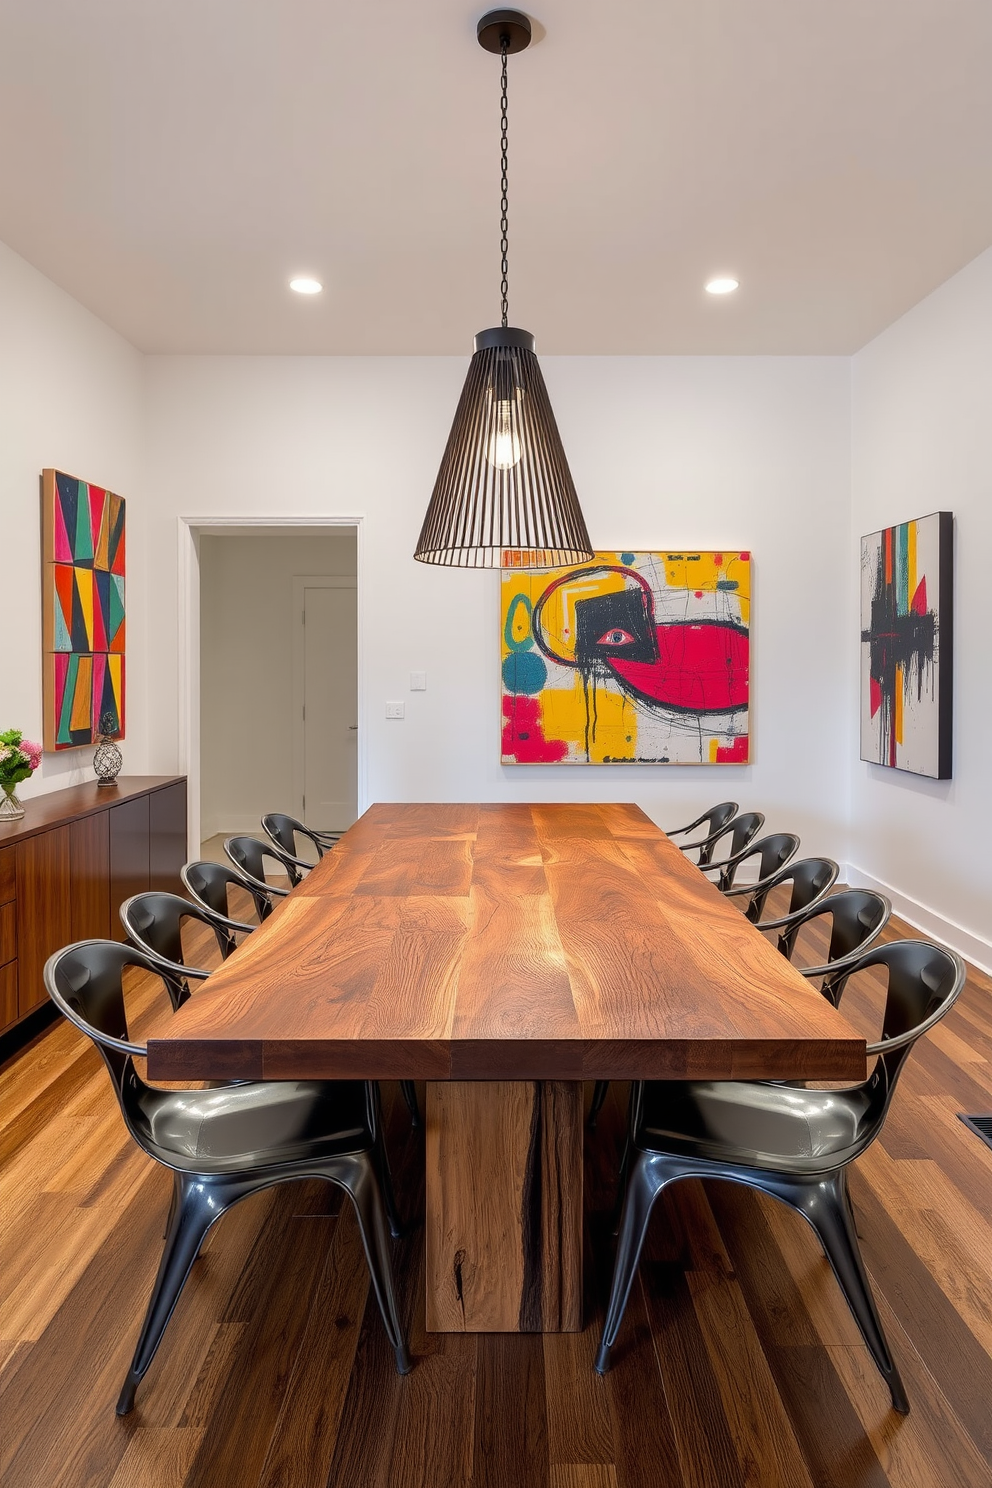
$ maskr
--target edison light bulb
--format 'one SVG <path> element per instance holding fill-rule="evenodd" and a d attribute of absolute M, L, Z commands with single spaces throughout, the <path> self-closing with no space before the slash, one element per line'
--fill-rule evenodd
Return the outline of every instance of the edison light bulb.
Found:
<path fill-rule="evenodd" d="M 507 470 L 513 468 L 520 460 L 522 451 L 521 444 L 516 428 L 515 412 L 512 401 L 507 398 L 496 401 L 496 427 L 487 444 L 486 457 L 491 466 L 498 470 Z"/>

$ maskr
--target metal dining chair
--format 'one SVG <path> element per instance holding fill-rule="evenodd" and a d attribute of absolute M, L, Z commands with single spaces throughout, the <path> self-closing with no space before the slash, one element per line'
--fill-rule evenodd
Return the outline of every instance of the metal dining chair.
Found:
<path fill-rule="evenodd" d="M 847 1183 L 847 1168 L 880 1133 L 901 1068 L 916 1041 L 945 1016 L 965 985 L 966 968 L 956 953 L 923 941 L 902 941 L 867 950 L 852 967 L 848 976 L 880 966 L 888 975 L 881 1039 L 866 1050 L 876 1060 L 867 1080 L 846 1089 L 814 1089 L 768 1082 L 704 1081 L 642 1082 L 635 1086 L 617 1254 L 606 1321 L 595 1366 L 601 1374 L 609 1368 L 654 1203 L 667 1185 L 685 1178 L 726 1179 L 771 1195 L 798 1211 L 816 1232 L 865 1342 L 890 1391 L 893 1409 L 905 1415 L 910 1407 L 879 1318 L 862 1258 Z"/>
<path fill-rule="evenodd" d="M 222 959 L 226 959 L 236 947 L 233 937 L 214 916 L 197 903 L 164 891 L 146 891 L 130 897 L 120 905 L 119 916 L 128 940 L 157 965 L 167 983 L 174 982 L 179 988 L 179 998 L 172 1001 L 176 1008 L 190 996 L 189 980 L 203 980 L 211 975 L 211 969 L 189 964 L 185 958 L 182 942 L 182 928 L 188 922 L 196 922 L 210 929 L 216 941 Z"/>
<path fill-rule="evenodd" d="M 118 1416 L 131 1411 L 137 1387 L 152 1362 L 192 1266 L 210 1228 L 234 1203 L 280 1182 L 320 1178 L 343 1188 L 354 1206 L 375 1294 L 400 1375 L 413 1367 L 396 1300 L 385 1218 L 396 1237 L 400 1232 L 382 1138 L 378 1091 L 374 1082 L 252 1081 L 210 1090 L 162 1090 L 147 1084 L 137 1073 L 133 1057 L 147 1057 L 147 1048 L 129 1038 L 122 975 L 129 966 L 159 976 L 158 966 L 137 948 L 106 941 L 83 941 L 67 947 L 49 959 L 43 971 L 47 993 L 66 1018 L 97 1044 L 110 1075 L 125 1124 L 139 1148 L 173 1172 L 173 1203 L 160 1265 L 130 1368 L 116 1407 Z"/>
<path fill-rule="evenodd" d="M 708 874 L 719 869 L 718 887 L 729 886 L 733 878 L 733 869 L 738 861 L 743 858 L 764 824 L 765 818 L 762 812 L 740 813 L 711 840 L 709 857 L 706 863 L 698 865 Z M 715 861 L 712 855 L 718 851 L 725 851 L 727 856 Z M 725 837 L 730 839 L 725 849 L 719 846 Z"/>
<path fill-rule="evenodd" d="M 759 838 L 734 857 L 710 863 L 707 869 L 720 870 L 716 886 L 725 894 L 735 887 L 738 872 L 744 864 L 751 860 L 756 860 L 756 879 L 748 885 L 737 890 L 739 894 L 751 889 L 756 889 L 761 882 L 769 878 L 793 858 L 800 847 L 800 838 L 796 834 L 782 832 Z"/>
<path fill-rule="evenodd" d="M 749 896 L 743 913 L 761 931 L 777 929 L 785 933 L 801 913 L 828 894 L 839 876 L 839 864 L 823 857 L 789 861 L 777 871 L 751 884 L 736 885 L 724 891 L 725 897 Z M 792 887 L 789 906 L 785 914 L 767 921 L 761 919 L 768 896 L 775 889 L 790 883 Z"/>
<path fill-rule="evenodd" d="M 671 838 L 687 834 L 706 823 L 706 833 L 702 838 L 683 844 L 677 844 L 684 853 L 699 849 L 699 856 L 696 861 L 701 866 L 708 861 L 712 853 L 712 844 L 739 810 L 738 803 L 727 801 L 714 806 L 684 827 L 668 831 L 665 835 Z"/>
<path fill-rule="evenodd" d="M 188 862 L 180 869 L 180 877 L 188 893 L 232 933 L 249 933 L 257 927 L 250 922 L 240 921 L 230 915 L 229 889 L 235 888 L 250 894 L 260 924 L 272 911 L 272 900 L 267 888 L 264 893 L 256 884 L 229 865 L 206 860 Z"/>
<path fill-rule="evenodd" d="M 291 888 L 301 880 L 299 871 L 281 850 L 271 843 L 246 835 L 238 835 L 225 839 L 224 850 L 234 867 L 257 887 L 270 895 L 287 896 L 291 889 L 267 882 L 265 864 L 267 858 L 289 877 Z"/>
<path fill-rule="evenodd" d="M 322 857 L 327 849 L 318 834 L 293 817 L 278 813 L 271 813 L 261 817 L 261 825 L 270 841 L 278 848 L 284 857 L 291 859 L 299 874 L 303 877 L 314 865 L 313 861 L 300 856 L 297 837 L 301 837 L 310 843 L 316 851 L 318 860 Z"/>
<path fill-rule="evenodd" d="M 791 960 L 799 932 L 817 919 L 826 916 L 831 917 L 831 931 L 826 961 L 820 964 L 795 968 L 807 979 L 823 977 L 820 992 L 837 1006 L 849 975 L 861 956 L 878 938 L 891 916 L 892 906 L 887 896 L 876 891 L 860 889 L 847 889 L 812 904 L 780 938 L 779 949 Z"/>

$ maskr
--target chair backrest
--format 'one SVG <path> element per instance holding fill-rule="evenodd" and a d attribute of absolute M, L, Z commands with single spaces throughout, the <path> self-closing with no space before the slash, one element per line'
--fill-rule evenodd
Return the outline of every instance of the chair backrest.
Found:
<path fill-rule="evenodd" d="M 721 870 L 720 886 L 727 886 L 732 882 L 736 865 L 735 860 L 742 856 L 765 822 L 764 814 L 760 812 L 746 812 L 736 816 L 710 840 L 710 857 L 705 868 Z"/>
<path fill-rule="evenodd" d="M 270 859 L 282 871 L 289 875 L 291 884 L 295 882 L 290 871 L 291 866 L 285 854 L 273 844 L 250 836 L 240 835 L 225 839 L 224 849 L 229 859 L 240 872 L 253 880 L 268 892 L 278 894 L 288 892 L 266 882 L 265 859 Z"/>
<path fill-rule="evenodd" d="M 301 837 L 311 844 L 316 851 L 319 860 L 324 854 L 324 847 L 316 835 L 305 824 L 290 816 L 278 813 L 271 813 L 261 817 L 261 824 L 266 834 L 274 844 L 291 857 L 303 861 L 296 838 Z"/>
<path fill-rule="evenodd" d="M 823 974 L 831 963 L 842 961 L 869 947 L 878 937 L 891 915 L 891 904 L 887 897 L 875 891 L 862 889 L 848 889 L 828 896 L 810 906 L 805 914 L 783 935 L 780 949 L 791 958 L 800 929 L 825 916 L 830 917 L 831 931 L 826 958 L 822 964 Z M 828 976 L 821 989 L 831 1001 L 835 1001 Z M 817 974 L 817 968 L 802 968 L 806 975 Z"/>
<path fill-rule="evenodd" d="M 799 836 L 791 833 L 778 833 L 766 836 L 751 843 L 734 864 L 729 882 L 720 881 L 720 888 L 725 891 L 734 884 L 736 875 L 744 863 L 757 858 L 757 876 L 756 885 L 762 885 L 788 863 L 798 850 L 800 843 Z M 734 890 L 738 894 L 745 894 L 756 886 L 748 884 Z M 759 912 L 764 903 L 764 896 L 759 888 L 755 897 L 759 899 Z"/>
<path fill-rule="evenodd" d="M 839 875 L 839 865 L 832 860 L 824 858 L 808 858 L 797 861 L 790 861 L 761 885 L 759 892 L 750 901 L 746 911 L 747 917 L 757 924 L 763 921 L 763 909 L 768 896 L 772 890 L 785 884 L 792 884 L 788 909 L 781 915 L 766 923 L 776 925 L 778 921 L 795 915 L 827 895 Z"/>
<path fill-rule="evenodd" d="M 709 836 L 723 827 L 732 819 L 739 809 L 738 803 L 728 801 L 717 804 L 703 813 L 685 826 L 670 831 L 665 835 L 676 836 L 690 832 L 705 825 L 705 836 Z"/>
<path fill-rule="evenodd" d="M 132 896 L 120 906 L 120 920 L 131 942 L 157 963 L 165 963 L 165 971 L 180 982 L 183 992 L 178 1001 L 184 1001 L 189 994 L 188 985 L 180 970 L 187 966 L 182 944 L 182 926 L 191 919 L 209 928 L 215 938 L 222 957 L 226 958 L 236 946 L 233 939 L 201 906 L 191 901 L 166 892 L 152 891 Z M 190 967 L 191 972 L 201 968 Z"/>
<path fill-rule="evenodd" d="M 130 1049 L 143 1054 L 143 1047 L 132 1044 L 127 1021 L 123 984 L 125 968 L 135 967 L 166 982 L 161 970 L 152 959 L 134 946 L 104 940 L 90 940 L 72 944 L 50 957 L 44 968 L 43 977 L 49 996 L 69 1020 L 96 1043 L 109 1071 L 129 1130 L 136 1117 L 141 1127 L 141 1096 L 150 1089 L 137 1074 Z"/>
<path fill-rule="evenodd" d="M 260 921 L 272 912 L 272 902 L 270 897 L 231 866 L 207 860 L 198 860 L 184 865 L 180 872 L 182 882 L 190 894 L 210 911 L 229 921 L 237 919 L 231 913 L 228 896 L 229 887 L 235 887 L 250 894 Z"/>
<path fill-rule="evenodd" d="M 863 1128 L 859 1145 L 863 1149 L 880 1129 L 901 1069 L 916 1042 L 943 1018 L 963 990 L 967 974 L 964 962 L 955 952 L 927 941 L 904 940 L 870 948 L 855 963 L 844 980 L 880 966 L 888 972 L 881 1040 L 868 1044 L 868 1056 L 877 1056 L 867 1081 L 850 1093 L 866 1097 L 860 1122 Z"/>

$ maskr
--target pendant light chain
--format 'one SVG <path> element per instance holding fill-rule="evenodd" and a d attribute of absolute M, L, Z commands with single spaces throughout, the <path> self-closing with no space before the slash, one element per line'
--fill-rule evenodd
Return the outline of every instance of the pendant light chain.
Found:
<path fill-rule="evenodd" d="M 504 37 L 501 46 L 501 218 L 501 300 L 502 328 L 508 327 L 508 155 L 507 70 L 508 42 Z"/>

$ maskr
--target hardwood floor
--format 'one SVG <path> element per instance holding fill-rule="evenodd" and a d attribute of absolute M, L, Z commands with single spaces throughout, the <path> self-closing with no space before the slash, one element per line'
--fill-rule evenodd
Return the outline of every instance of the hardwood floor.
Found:
<path fill-rule="evenodd" d="M 92 1047 L 65 1024 L 56 1025 L 0 1072 L 3 1286 L 0 1308 L 0 1475 L 8 1488 L 317 1488 L 458 1488 L 810 1488 L 989 1488 L 992 1483 L 992 1153 L 955 1115 L 992 1110 L 992 981 L 976 971 L 957 1006 L 905 1068 L 883 1136 L 858 1164 L 851 1180 L 863 1249 L 913 1406 L 909 1418 L 896 1417 L 811 1232 L 788 1210 L 731 1185 L 683 1183 L 659 1203 L 611 1373 L 602 1380 L 591 1369 L 612 1261 L 609 1221 L 626 1089 L 616 1083 L 586 1148 L 590 1292 L 584 1333 L 547 1335 L 428 1334 L 424 1328 L 423 1232 L 416 1224 L 394 1252 L 417 1368 L 399 1379 L 369 1288 L 354 1220 L 332 1189 L 290 1184 L 244 1202 L 217 1227 L 196 1266 L 131 1416 L 120 1422 L 113 1412 L 158 1260 L 170 1189 L 168 1175 L 136 1151 L 124 1131 L 106 1074 Z M 401 1202 L 408 1216 L 422 1213 L 423 1147 L 394 1091 L 386 1087 L 390 1143 Z M 872 1033 L 870 998 L 851 988 L 844 1009 Z M 148 1015 L 150 992 L 138 986 L 132 1003 Z M 915 933 L 893 920 L 891 934 Z"/>

